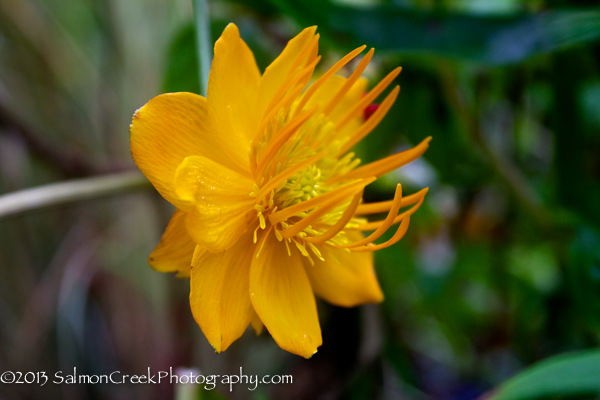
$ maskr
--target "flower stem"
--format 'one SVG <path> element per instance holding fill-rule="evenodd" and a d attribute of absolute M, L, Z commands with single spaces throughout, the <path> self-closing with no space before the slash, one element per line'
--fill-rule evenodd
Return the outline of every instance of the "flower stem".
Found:
<path fill-rule="evenodd" d="M 212 55 L 210 31 L 210 22 L 208 4 L 208 0 L 194 0 L 194 19 L 196 35 L 196 44 L 199 67 L 200 93 L 201 95 L 206 97 L 209 73 L 212 60 Z"/>
<path fill-rule="evenodd" d="M 139 172 L 126 172 L 114 174 L 60 182 L 14 192 L 0 196 L 0 219 L 48 207 L 65 204 L 117 194 L 128 191 L 152 187 L 148 180 Z"/>

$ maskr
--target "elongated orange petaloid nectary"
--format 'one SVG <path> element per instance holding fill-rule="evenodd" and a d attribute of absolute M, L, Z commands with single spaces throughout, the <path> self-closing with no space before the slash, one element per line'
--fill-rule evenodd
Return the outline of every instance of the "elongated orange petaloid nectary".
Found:
<path fill-rule="evenodd" d="M 265 326 L 281 348 L 307 358 L 313 355 L 322 342 L 314 294 L 335 305 L 347 307 L 384 300 L 373 267 L 373 251 L 393 245 L 406 234 L 411 217 L 423 203 L 427 189 L 404 197 L 399 183 L 392 200 L 368 204 L 362 203 L 364 188 L 379 177 L 420 157 L 428 149 L 429 137 L 415 147 L 363 166 L 350 150 L 376 127 L 390 109 L 399 93 L 399 86 L 392 88 L 368 120 L 363 113 L 389 86 L 402 69 L 397 67 L 367 93 L 367 81 L 360 77 L 373 56 L 373 48 L 362 58 L 347 79 L 335 74 L 366 49 L 366 45 L 355 49 L 309 84 L 320 60 L 316 27 L 307 28 L 290 41 L 279 57 L 261 75 L 251 51 L 240 37 L 236 26 L 230 23 L 216 43 L 206 98 L 190 93 L 174 93 L 157 96 L 135 112 L 131 126 L 131 150 L 135 162 L 163 197 L 177 208 L 160 242 L 149 258 L 150 265 L 160 272 L 176 272 L 178 276 L 191 278 L 190 304 L 194 318 L 215 350 L 221 352 L 242 335 L 249 325 L 259 334 Z M 384 219 L 368 222 L 363 216 L 385 213 Z M 391 229 L 396 231 L 389 240 L 380 243 L 382 234 Z M 366 238 L 363 231 L 373 231 Z"/>

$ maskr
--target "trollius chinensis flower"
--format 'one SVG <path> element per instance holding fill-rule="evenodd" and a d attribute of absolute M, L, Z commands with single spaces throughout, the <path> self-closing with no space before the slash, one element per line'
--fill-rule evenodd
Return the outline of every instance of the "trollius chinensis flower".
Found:
<path fill-rule="evenodd" d="M 171 272 L 191 279 L 190 303 L 194 318 L 215 350 L 221 352 L 242 335 L 249 323 L 257 333 L 265 326 L 281 348 L 307 358 L 313 355 L 322 342 L 314 294 L 333 304 L 346 307 L 384 300 L 374 272 L 372 252 L 393 245 L 406 234 L 412 215 L 423 202 L 427 189 L 404 197 L 399 184 L 392 200 L 368 204 L 362 202 L 363 189 L 381 176 L 418 158 L 428 147 L 429 137 L 415 147 L 363 166 L 350 149 L 373 130 L 389 110 L 398 95 L 399 87 L 394 87 L 368 119 L 363 111 L 378 98 L 400 72 L 398 67 L 367 93 L 367 80 L 359 78 L 374 54 L 369 50 L 347 79 L 334 74 L 365 50 L 366 45 L 352 51 L 319 77 L 311 78 L 319 60 L 316 27 L 307 28 L 290 41 L 279 57 L 261 74 L 250 50 L 240 37 L 236 26 L 230 23 L 215 45 L 206 98 L 192 93 L 164 94 L 154 98 L 136 112 L 131 125 L 131 148 L 134 161 L 163 197 L 177 207 L 160 242 L 149 258 L 150 265 L 158 271 Z M 365 216 L 387 212 L 387 217 L 369 223 Z M 396 229 L 391 239 L 382 242 L 379 237 L 389 229 Z"/>

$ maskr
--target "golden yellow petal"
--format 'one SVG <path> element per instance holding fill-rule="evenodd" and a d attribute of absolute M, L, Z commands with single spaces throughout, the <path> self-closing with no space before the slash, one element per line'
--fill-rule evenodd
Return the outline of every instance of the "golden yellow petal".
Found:
<path fill-rule="evenodd" d="M 207 103 L 205 98 L 191 93 L 177 93 L 173 94 L 163 94 L 152 99 L 134 114 L 130 130 L 131 149 L 133 158 L 139 168 L 147 177 L 162 196 L 178 208 L 185 210 L 191 209 L 192 204 L 179 198 L 174 192 L 173 181 L 176 169 L 185 157 L 192 155 L 204 155 L 210 147 L 207 138 L 210 132 L 207 127 Z"/>
<path fill-rule="evenodd" d="M 283 349 L 306 358 L 310 358 L 322 343 L 321 333 L 314 296 L 307 276 L 303 266 L 302 256 L 294 246 L 290 244 L 291 258 L 288 254 L 285 244 L 276 240 L 275 235 L 270 234 L 258 256 L 253 258 L 250 274 L 250 293 L 253 306 L 262 321 L 279 346 Z"/>
<path fill-rule="evenodd" d="M 189 277 L 191 266 L 192 257 L 196 245 L 188 234 L 185 227 L 185 211 L 176 210 L 172 216 L 163 235 L 159 243 L 150 255 L 148 261 L 150 266 L 154 269 L 160 272 L 178 272 L 177 277 Z"/>
<path fill-rule="evenodd" d="M 254 249 L 251 234 L 241 237 L 234 246 L 227 251 L 220 253 L 200 252 L 195 255 L 191 272 L 190 293 L 190 304 L 194 318 L 217 353 L 226 350 L 230 344 L 241 336 L 254 316 L 249 294 L 249 276 L 250 264 Z"/>
<path fill-rule="evenodd" d="M 314 257 L 314 266 L 305 259 L 304 264 L 313 289 L 318 296 L 335 305 L 346 307 L 352 307 L 361 304 L 379 302 L 383 301 L 383 294 L 378 283 L 373 266 L 373 253 L 369 252 L 359 253 L 351 253 L 341 249 L 326 245 L 317 245 L 325 262 Z M 361 232 L 349 230 L 348 235 L 351 242 L 357 241 L 364 238 Z"/>
<path fill-rule="evenodd" d="M 185 159 L 177 169 L 175 179 L 176 194 L 180 197 L 196 205 L 186 216 L 187 232 L 192 238 L 194 242 L 212 252 L 221 252 L 232 246 L 242 233 L 246 231 L 248 225 L 256 216 L 256 212 L 253 207 L 254 199 L 249 195 L 252 190 L 253 181 L 207 158 L 198 156 L 190 156 Z"/>
<path fill-rule="evenodd" d="M 258 105 L 257 110 L 261 116 L 274 95 L 286 79 L 298 56 L 309 43 L 314 36 L 316 31 L 316 25 L 305 29 L 300 33 L 288 42 L 281 54 L 267 67 L 260 81 L 258 97 Z"/>
<path fill-rule="evenodd" d="M 225 146 L 222 151 L 231 154 L 233 163 L 237 166 L 226 165 L 231 169 L 237 170 L 238 172 L 249 171 L 249 162 L 248 153 L 250 140 L 254 137 L 260 121 L 256 108 L 257 97 L 260 74 L 252 52 L 240 37 L 238 29 L 234 24 L 229 24 L 215 44 L 214 57 L 210 71 L 207 91 L 208 105 L 209 110 L 208 115 L 209 124 L 216 134 L 223 138 L 221 145 Z"/>

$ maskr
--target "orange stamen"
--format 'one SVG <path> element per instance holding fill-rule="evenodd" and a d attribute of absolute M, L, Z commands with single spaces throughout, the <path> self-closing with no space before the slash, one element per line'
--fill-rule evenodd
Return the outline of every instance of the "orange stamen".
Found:
<path fill-rule="evenodd" d="M 358 65 L 351 75 L 346 81 L 342 87 L 331 100 L 322 112 L 326 115 L 329 115 L 331 112 L 360 77 L 366 68 L 368 64 L 372 58 L 374 53 L 373 47 L 363 58 Z"/>
<path fill-rule="evenodd" d="M 384 100 L 380 106 L 366 122 L 357 129 L 354 133 L 350 135 L 348 140 L 342 147 L 338 155 L 345 153 L 347 151 L 371 132 L 385 116 L 395 101 L 399 92 L 399 86 L 396 86 L 388 95 Z"/>
<path fill-rule="evenodd" d="M 359 54 L 366 48 L 366 44 L 349 53 L 340 60 L 335 64 L 324 74 L 316 81 L 312 84 L 303 97 L 300 102 L 298 108 L 297 107 L 298 112 L 302 110 L 308 100 L 312 97 L 319 87 L 338 71 Z"/>
<path fill-rule="evenodd" d="M 332 238 L 336 235 L 343 229 L 353 216 L 355 212 L 361 201 L 364 190 L 362 190 L 355 195 L 351 203 L 348 207 L 344 212 L 341 218 L 329 229 L 322 234 L 317 236 L 303 238 L 306 242 L 314 244 L 318 244 L 323 243 Z"/>
<path fill-rule="evenodd" d="M 392 226 L 395 218 L 401 206 L 402 192 L 401 184 L 397 184 L 392 206 L 386 218 L 377 229 L 377 230 L 367 237 L 357 242 L 347 245 L 340 245 L 335 247 L 356 247 L 368 244 L 379 238 L 381 236 Z"/>
<path fill-rule="evenodd" d="M 359 247 L 351 248 L 350 247 L 350 251 L 355 252 L 370 252 L 382 249 L 390 246 L 396 243 L 402 239 L 406 233 L 410 222 L 410 215 L 407 215 L 405 219 L 403 219 L 398 229 L 392 238 L 388 241 L 378 245 L 371 243 L 367 245 Z"/>
<path fill-rule="evenodd" d="M 423 202 L 426 194 L 429 188 L 427 188 L 418 193 L 423 193 L 421 198 L 420 198 L 418 203 L 405 212 L 402 213 L 397 216 L 396 217 L 391 225 L 397 224 L 404 219 L 406 215 L 411 215 L 415 213 L 419 209 Z M 360 225 L 357 229 L 363 231 L 371 231 L 376 229 L 386 221 L 381 219 L 380 221 L 376 221 Z"/>
<path fill-rule="evenodd" d="M 344 175 L 340 175 L 332 178 L 326 183 L 329 184 L 334 183 L 340 180 L 354 179 L 358 179 L 369 176 L 374 176 L 378 177 L 382 175 L 398 168 L 418 158 L 427 150 L 429 141 L 432 140 L 430 136 L 421 142 L 420 144 L 413 148 L 393 155 L 372 163 L 365 165 L 350 172 Z"/>
<path fill-rule="evenodd" d="M 303 77 L 312 75 L 314 69 L 322 57 L 318 56 L 314 61 L 302 70 L 292 76 L 283 84 L 280 87 L 272 99 L 265 111 L 264 117 L 254 139 L 256 141 L 274 116 L 291 97 L 292 101 L 296 98 L 304 88 L 305 84 L 298 87 L 299 88 L 294 87 Z M 293 96 L 290 95 L 284 96 L 285 93 L 294 86 Z"/>
<path fill-rule="evenodd" d="M 359 205 L 354 215 L 363 215 L 379 213 L 385 212 L 389 210 L 395 200 L 386 201 Z M 400 208 L 417 203 L 427 190 L 428 189 L 423 189 L 423 190 L 408 196 L 402 198 Z"/>
<path fill-rule="evenodd" d="M 296 70 L 301 67 L 302 62 L 306 61 L 303 70 L 305 70 L 307 65 L 311 63 L 312 58 L 305 59 L 306 57 L 314 46 L 314 45 L 318 43 L 319 34 L 313 36 L 299 53 L 289 70 L 288 73 L 276 92 L 265 110 L 265 114 L 272 109 L 272 107 L 283 95 L 293 84 L 291 81 L 298 77 L 299 73 L 296 73 Z"/>
<path fill-rule="evenodd" d="M 340 130 L 342 128 L 353 118 L 357 115 L 363 112 L 364 109 L 377 98 L 398 75 L 401 71 L 403 67 L 398 67 L 391 72 L 374 88 L 365 96 L 349 111 L 337 122 L 336 126 L 336 130 Z"/>
<path fill-rule="evenodd" d="M 265 167 L 275 154 L 297 130 L 306 120 L 312 116 L 317 109 L 316 107 L 293 118 L 293 120 L 286 124 L 282 130 L 274 137 L 263 152 L 258 163 L 257 172 L 256 177 L 261 177 Z"/>
<path fill-rule="evenodd" d="M 331 202 L 337 202 L 340 198 L 345 198 L 354 193 L 357 189 L 360 190 L 375 180 L 375 178 L 368 178 L 354 182 L 308 200 L 286 208 L 269 215 L 269 221 L 274 225 L 302 212 L 315 208 L 320 205 Z"/>
<path fill-rule="evenodd" d="M 289 71 L 293 71 L 302 64 L 304 60 L 306 65 L 311 62 L 316 56 L 316 52 L 318 52 L 318 43 L 320 36 L 318 33 L 313 36 L 305 46 L 296 59 L 292 65 Z"/>
<path fill-rule="evenodd" d="M 339 201 L 348 196 L 344 196 L 341 198 L 333 199 L 327 203 L 324 203 L 318 208 L 305 217 L 288 228 L 280 232 L 285 239 L 292 237 L 298 234 L 311 225 L 315 221 L 328 213 L 332 210 L 339 205 Z M 360 189 L 359 192 L 363 190 L 364 189 Z"/>

